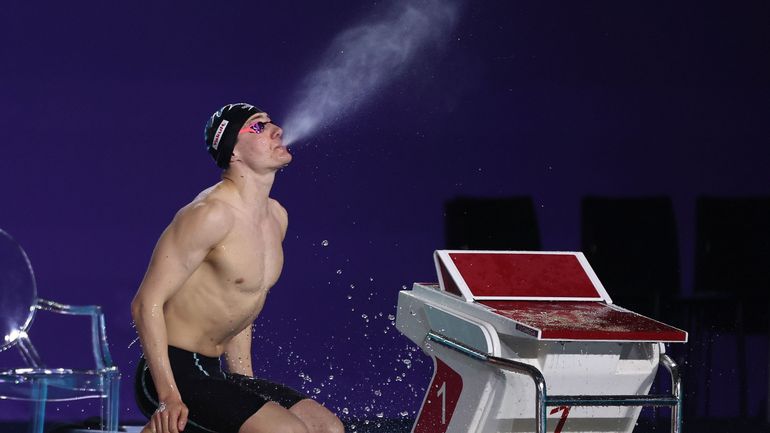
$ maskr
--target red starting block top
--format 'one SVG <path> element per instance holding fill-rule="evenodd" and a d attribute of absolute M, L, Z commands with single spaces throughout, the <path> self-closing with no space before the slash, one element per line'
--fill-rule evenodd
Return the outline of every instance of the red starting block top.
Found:
<path fill-rule="evenodd" d="M 493 312 L 516 322 L 516 329 L 520 331 L 543 340 L 640 341 L 673 342 L 687 342 L 686 332 L 630 311 L 600 302 L 558 302 L 536 301 L 482 301 L 481 304 L 491 308 Z"/>
<path fill-rule="evenodd" d="M 434 255 L 441 288 L 446 291 L 463 297 L 468 301 L 493 300 L 549 300 L 578 301 L 605 301 L 611 303 L 609 296 L 582 253 L 578 252 L 527 252 L 505 251 L 462 251 L 438 250 Z"/>
<path fill-rule="evenodd" d="M 490 308 L 492 312 L 514 321 L 517 330 L 542 340 L 621 341 L 687 342 L 687 333 L 649 318 L 613 305 L 609 296 L 582 253 L 578 252 L 468 251 L 437 250 L 434 255 L 441 290 L 460 296 L 468 302 L 474 302 Z"/>

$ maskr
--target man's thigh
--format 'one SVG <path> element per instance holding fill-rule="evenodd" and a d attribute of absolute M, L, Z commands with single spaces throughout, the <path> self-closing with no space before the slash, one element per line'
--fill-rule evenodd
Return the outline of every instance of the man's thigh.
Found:
<path fill-rule="evenodd" d="M 228 381 L 235 383 L 252 394 L 260 396 L 266 401 L 272 401 L 277 403 L 287 409 L 301 401 L 308 398 L 308 396 L 288 386 L 278 383 L 269 381 L 264 379 L 236 374 L 227 374 Z"/>
<path fill-rule="evenodd" d="M 183 402 L 189 410 L 188 425 L 184 430 L 199 433 L 205 432 L 237 433 L 245 422 L 267 404 L 267 400 L 262 396 L 254 393 L 238 384 L 216 375 L 190 378 L 180 375 L 176 380 Z M 148 403 L 141 408 L 149 418 L 158 404 L 158 399 L 151 376 L 147 370 L 144 374 L 141 390 L 144 398 Z"/>

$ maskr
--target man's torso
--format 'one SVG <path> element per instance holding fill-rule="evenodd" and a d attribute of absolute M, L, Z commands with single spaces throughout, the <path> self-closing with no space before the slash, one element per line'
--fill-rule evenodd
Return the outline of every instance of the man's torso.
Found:
<path fill-rule="evenodd" d="M 164 312 L 168 338 L 168 344 L 210 356 L 220 356 L 227 342 L 253 322 L 261 310 L 268 292 L 280 275 L 283 263 L 282 239 L 283 229 L 279 220 L 279 204 L 271 199 L 267 212 L 251 212 L 235 206 L 229 206 L 234 218 L 232 228 L 222 241 L 215 246 L 182 286 L 165 304 Z M 193 206 L 202 201 L 223 199 L 226 203 L 228 196 L 215 187 L 205 191 L 188 206 Z"/>

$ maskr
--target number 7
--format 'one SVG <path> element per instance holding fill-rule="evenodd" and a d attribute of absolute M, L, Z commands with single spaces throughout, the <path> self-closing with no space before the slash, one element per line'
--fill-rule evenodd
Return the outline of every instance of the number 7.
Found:
<path fill-rule="evenodd" d="M 564 425 L 569 414 L 570 408 L 569 406 L 560 406 L 551 410 L 550 415 L 554 414 L 561 410 L 563 412 L 561 417 L 553 433 L 561 433 Z"/>

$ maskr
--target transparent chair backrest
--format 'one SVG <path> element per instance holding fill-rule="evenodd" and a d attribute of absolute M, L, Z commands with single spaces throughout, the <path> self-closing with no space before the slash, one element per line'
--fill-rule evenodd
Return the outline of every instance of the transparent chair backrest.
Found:
<path fill-rule="evenodd" d="M 13 345 L 19 337 L 25 333 L 30 325 L 34 315 L 36 299 L 36 285 L 31 265 L 25 252 L 11 236 L 0 228 L 0 333 L 3 337 L 0 343 L 0 352 Z"/>

